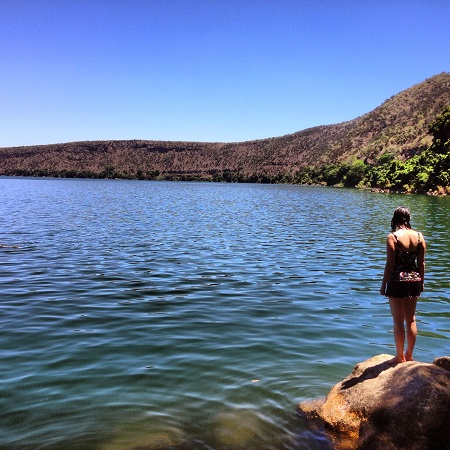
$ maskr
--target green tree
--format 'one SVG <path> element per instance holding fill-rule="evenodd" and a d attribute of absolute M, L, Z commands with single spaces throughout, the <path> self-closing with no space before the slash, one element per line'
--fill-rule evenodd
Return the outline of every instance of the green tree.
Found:
<path fill-rule="evenodd" d="M 433 136 L 433 141 L 430 150 L 436 153 L 443 154 L 447 154 L 450 150 L 450 105 L 447 106 L 442 114 L 437 116 L 435 121 L 431 125 L 429 129 L 430 132 Z"/>
<path fill-rule="evenodd" d="M 343 182 L 344 186 L 349 187 L 354 187 L 358 185 L 364 178 L 366 174 L 367 167 L 365 163 L 361 160 L 355 160 L 351 165 L 345 176 L 343 178 Z"/>

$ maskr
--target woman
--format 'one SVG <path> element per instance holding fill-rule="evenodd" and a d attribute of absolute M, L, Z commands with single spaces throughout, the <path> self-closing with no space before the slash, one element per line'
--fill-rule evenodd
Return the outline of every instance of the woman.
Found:
<path fill-rule="evenodd" d="M 383 280 L 380 291 L 381 295 L 388 296 L 394 324 L 394 337 L 396 348 L 396 355 L 390 362 L 398 363 L 414 360 L 412 356 L 417 334 L 417 327 L 415 319 L 415 314 L 417 299 L 423 290 L 424 284 L 426 242 L 422 234 L 412 229 L 410 223 L 410 211 L 406 208 L 400 207 L 395 210 L 391 223 L 391 232 L 387 238 L 387 254 Z M 404 351 L 405 341 L 405 323 L 407 332 L 407 345 L 406 352 Z"/>

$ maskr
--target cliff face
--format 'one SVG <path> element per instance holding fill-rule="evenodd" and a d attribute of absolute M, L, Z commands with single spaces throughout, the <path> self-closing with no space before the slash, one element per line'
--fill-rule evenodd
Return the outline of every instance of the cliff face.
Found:
<path fill-rule="evenodd" d="M 281 137 L 237 143 L 158 142 L 154 141 L 110 141 L 78 142 L 26 147 L 0 148 L 0 175 L 38 175 L 142 178 L 175 178 L 179 176 L 197 176 L 205 179 L 214 178 L 219 174 L 240 173 L 248 177 L 254 174 L 276 175 L 296 172 L 300 167 L 346 162 L 356 157 L 372 163 L 382 154 L 388 152 L 405 159 L 427 147 L 432 142 L 427 128 L 450 102 L 450 73 L 442 73 L 395 95 L 374 110 L 353 120 L 335 125 L 319 126 Z"/>

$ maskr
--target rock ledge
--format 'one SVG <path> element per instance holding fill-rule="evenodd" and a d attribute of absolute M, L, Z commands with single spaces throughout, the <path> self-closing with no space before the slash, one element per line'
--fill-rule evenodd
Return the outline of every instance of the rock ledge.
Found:
<path fill-rule="evenodd" d="M 450 357 L 438 358 L 431 364 L 412 361 L 399 364 L 393 364 L 389 362 L 393 356 L 384 354 L 369 359 L 356 365 L 351 374 L 333 387 L 325 399 L 302 402 L 298 407 L 300 414 L 309 419 L 320 419 L 330 431 L 354 443 L 351 447 L 362 450 L 377 449 L 439 450 L 450 449 Z"/>

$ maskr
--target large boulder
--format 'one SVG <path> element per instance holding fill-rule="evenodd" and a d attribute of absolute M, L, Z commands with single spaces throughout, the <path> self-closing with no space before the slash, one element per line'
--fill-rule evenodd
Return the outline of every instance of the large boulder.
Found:
<path fill-rule="evenodd" d="M 436 359 L 433 364 L 417 362 L 409 362 L 394 364 L 390 362 L 392 355 L 379 355 L 358 364 L 347 378 L 335 385 L 324 400 L 316 400 L 304 402 L 299 405 L 299 410 L 307 418 L 320 420 L 329 430 L 354 443 L 351 447 L 363 450 L 390 449 L 427 450 L 439 450 L 450 449 L 450 358 L 445 357 Z"/>

